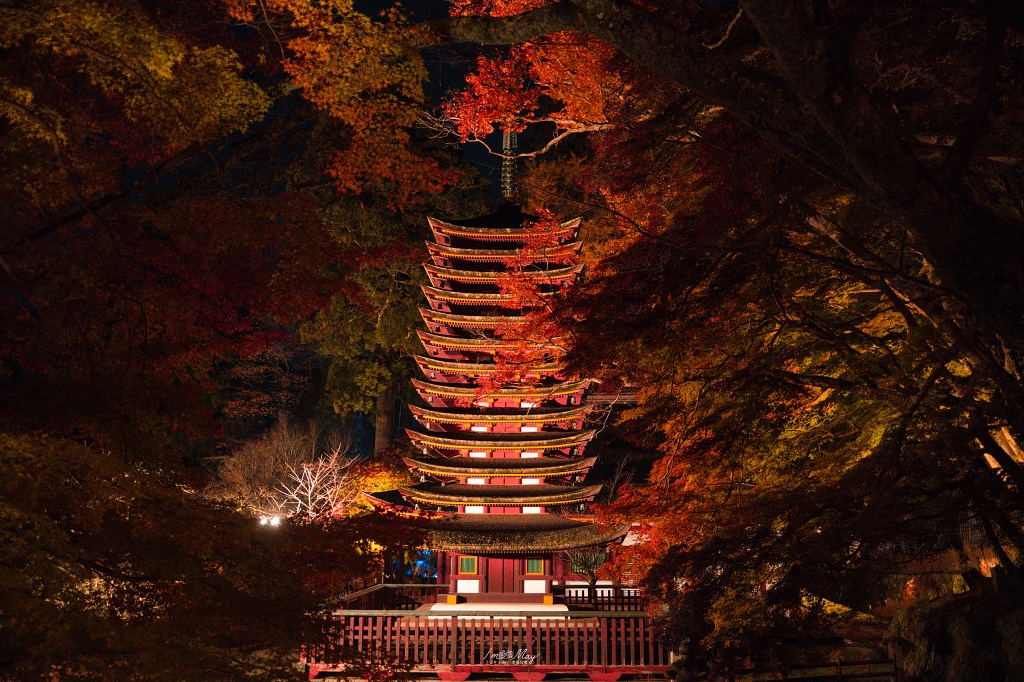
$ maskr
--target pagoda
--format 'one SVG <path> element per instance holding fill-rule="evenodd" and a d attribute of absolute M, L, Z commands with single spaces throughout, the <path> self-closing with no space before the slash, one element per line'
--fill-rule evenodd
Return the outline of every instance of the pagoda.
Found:
<path fill-rule="evenodd" d="M 421 483 L 370 496 L 379 508 L 428 518 L 427 548 L 437 552 L 438 584 L 448 586 L 446 602 L 433 608 L 470 608 L 474 605 L 529 604 L 558 609 L 555 596 L 568 582 L 578 581 L 564 552 L 592 547 L 601 548 L 624 536 L 629 527 L 602 528 L 585 515 L 585 506 L 602 488 L 585 480 L 596 458 L 584 452 L 596 432 L 586 428 L 587 396 L 591 381 L 567 377 L 557 352 L 537 347 L 537 360 L 519 369 L 516 380 L 496 388 L 494 380 L 483 383 L 499 369 L 494 356 L 513 342 L 502 340 L 500 331 L 525 323 L 530 304 L 519 304 L 498 285 L 516 258 L 516 276 L 533 280 L 541 301 L 574 284 L 581 273 L 579 219 L 559 223 L 544 234 L 548 248 L 521 250 L 531 237 L 530 223 L 536 220 L 508 202 L 495 213 L 466 221 L 428 219 L 434 240 L 427 245 L 431 260 L 424 266 L 430 283 L 422 287 L 427 306 L 420 309 L 426 329 L 418 332 L 425 353 L 415 359 L 424 377 L 411 382 L 426 406 L 409 406 L 420 427 L 406 431 L 419 454 L 404 459 Z"/>

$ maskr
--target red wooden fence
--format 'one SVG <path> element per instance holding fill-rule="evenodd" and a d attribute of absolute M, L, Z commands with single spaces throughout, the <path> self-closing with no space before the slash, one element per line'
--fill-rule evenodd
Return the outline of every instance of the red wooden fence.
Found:
<path fill-rule="evenodd" d="M 342 669 L 347 656 L 370 655 L 425 671 L 445 671 L 444 679 L 464 679 L 470 672 L 527 671 L 538 674 L 534 679 L 541 679 L 546 672 L 591 672 L 617 678 L 617 673 L 663 673 L 670 663 L 668 650 L 655 639 L 651 618 L 639 612 L 496 612 L 443 616 L 401 611 L 362 611 L 347 610 L 335 612 L 332 619 L 330 644 L 307 652 L 305 657 L 311 676 L 323 671 Z"/>

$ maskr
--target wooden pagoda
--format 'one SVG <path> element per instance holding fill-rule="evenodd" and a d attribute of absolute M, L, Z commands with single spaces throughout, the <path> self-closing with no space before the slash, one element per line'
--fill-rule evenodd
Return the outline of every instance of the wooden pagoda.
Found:
<path fill-rule="evenodd" d="M 417 511 L 430 517 L 429 548 L 438 552 L 438 583 L 448 586 L 443 604 L 448 610 L 498 604 L 541 605 L 558 609 L 567 583 L 578 585 L 582 577 L 573 574 L 564 552 L 602 546 L 623 537 L 629 528 L 601 528 L 582 513 L 583 505 L 597 495 L 602 487 L 584 482 L 595 460 L 584 452 L 595 431 L 586 429 L 588 380 L 567 380 L 557 355 L 537 353 L 543 358 L 519 371 L 520 380 L 485 393 L 479 382 L 496 371 L 495 354 L 509 343 L 496 335 L 497 328 L 523 323 L 528 309 L 512 307 L 511 297 L 502 293 L 498 284 L 512 258 L 519 257 L 517 275 L 537 283 L 542 299 L 574 284 L 580 273 L 578 219 L 561 223 L 545 235 L 549 248 L 519 251 L 534 235 L 526 228 L 530 218 L 511 203 L 491 215 L 465 221 L 428 220 L 435 240 L 428 245 L 431 261 L 424 265 L 431 285 L 422 287 L 428 306 L 420 310 L 427 330 L 418 332 L 425 352 L 415 359 L 424 377 L 412 384 L 428 407 L 409 406 L 421 428 L 407 432 L 420 454 L 404 460 L 422 481 L 417 485 L 372 495 L 374 505 L 400 512 Z M 521 255 L 537 252 L 524 264 Z"/>

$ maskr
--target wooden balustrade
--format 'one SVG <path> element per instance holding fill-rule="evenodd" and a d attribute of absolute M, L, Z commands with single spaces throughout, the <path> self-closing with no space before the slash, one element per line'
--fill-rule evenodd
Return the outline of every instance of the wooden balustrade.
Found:
<path fill-rule="evenodd" d="M 669 652 L 654 636 L 651 619 L 639 612 L 621 612 L 611 615 L 607 612 L 495 612 L 452 615 L 431 615 L 420 613 L 346 610 L 335 612 L 330 625 L 331 642 L 318 650 L 306 652 L 305 659 L 311 674 L 344 668 L 343 661 L 353 656 L 373 656 L 418 670 L 438 672 L 442 679 L 466 679 L 470 672 L 527 671 L 540 680 L 546 672 L 588 672 L 593 679 L 616 679 L 623 673 L 663 673 L 669 664 Z"/>
<path fill-rule="evenodd" d="M 395 610 L 412 611 L 425 604 L 435 603 L 439 596 L 446 595 L 450 589 L 448 584 L 378 584 L 345 596 L 337 600 L 338 607 L 347 610 L 352 609 Z"/>
<path fill-rule="evenodd" d="M 585 606 L 592 610 L 609 611 L 642 611 L 645 606 L 645 601 L 637 589 L 629 588 L 623 588 L 616 586 L 597 586 L 594 596 L 589 596 L 586 586 L 573 586 L 564 588 L 564 595 L 560 598 L 565 604 L 575 606 Z"/>

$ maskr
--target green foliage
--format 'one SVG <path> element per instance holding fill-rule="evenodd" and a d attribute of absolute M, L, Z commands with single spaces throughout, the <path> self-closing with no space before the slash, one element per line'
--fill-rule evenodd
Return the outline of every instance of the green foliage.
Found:
<path fill-rule="evenodd" d="M 444 217 L 460 217 L 485 212 L 485 186 L 479 175 L 467 173 L 455 187 L 434 197 L 430 206 L 420 211 L 397 214 L 378 204 L 348 199 L 333 199 L 322 212 L 329 231 L 341 249 L 360 258 L 343 273 L 342 290 L 301 329 L 303 340 L 332 358 L 326 389 L 330 400 L 338 414 L 346 416 L 354 412 L 373 413 L 377 397 L 414 371 L 413 356 L 423 350 L 414 331 L 423 323 L 418 310 L 422 303 L 421 285 L 429 283 L 422 266 L 427 252 L 415 243 L 427 235 L 426 216 L 441 210 Z"/>

